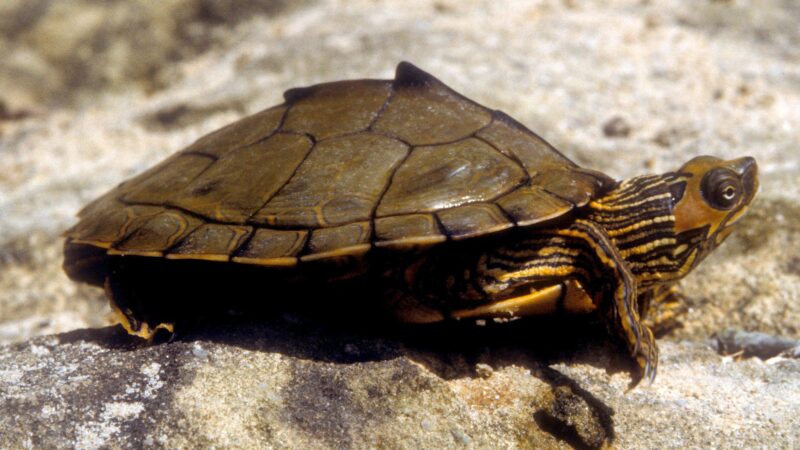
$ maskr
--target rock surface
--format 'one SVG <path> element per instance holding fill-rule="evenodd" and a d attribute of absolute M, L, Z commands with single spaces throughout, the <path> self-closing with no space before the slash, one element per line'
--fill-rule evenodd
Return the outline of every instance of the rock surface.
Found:
<path fill-rule="evenodd" d="M 216 329 L 181 341 L 152 346 L 136 346 L 117 328 L 81 330 L 0 347 L 0 447 L 30 447 L 133 448 L 156 447 L 397 448 L 541 448 L 598 447 L 612 442 L 621 448 L 756 447 L 767 443 L 774 448 L 790 448 L 798 443 L 800 393 L 800 359 L 783 359 L 765 363 L 755 359 L 739 362 L 719 356 L 703 343 L 663 342 L 659 380 L 653 385 L 626 392 L 629 379 L 625 373 L 608 374 L 604 369 L 613 366 L 610 349 L 584 342 L 577 354 L 554 360 L 532 357 L 530 348 L 509 342 L 476 346 L 397 340 L 295 320 L 278 320 L 274 323 Z"/>
<path fill-rule="evenodd" d="M 203 446 L 215 445 L 449 447 L 597 445 L 611 440 L 621 447 L 798 446 L 800 407 L 797 360 L 738 360 L 717 357 L 705 340 L 727 326 L 800 339 L 800 151 L 800 6 L 790 0 L 740 1 L 526 1 L 496 2 L 416 1 L 290 2 L 247 2 L 238 10 L 209 10 L 214 1 L 176 0 L 158 11 L 117 2 L 57 1 L 5 2 L 0 10 L 0 324 L 0 431 L 0 447 Z M 757 157 L 761 169 L 762 191 L 738 232 L 681 284 L 690 308 L 684 327 L 662 341 L 661 369 L 656 384 L 625 393 L 627 375 L 605 373 L 615 351 L 593 344 L 577 355 L 536 360 L 527 349 L 497 345 L 471 359 L 463 359 L 481 345 L 445 351 L 408 347 L 405 339 L 315 333 L 308 339 L 285 323 L 222 330 L 155 347 L 135 347 L 111 329 L 85 330 L 110 324 L 101 291 L 72 283 L 60 271 L 60 234 L 82 204 L 217 127 L 279 102 L 283 89 L 342 78 L 391 77 L 396 62 L 406 59 L 419 65 L 469 97 L 521 120 L 579 163 L 619 178 L 672 169 L 695 154 Z"/>

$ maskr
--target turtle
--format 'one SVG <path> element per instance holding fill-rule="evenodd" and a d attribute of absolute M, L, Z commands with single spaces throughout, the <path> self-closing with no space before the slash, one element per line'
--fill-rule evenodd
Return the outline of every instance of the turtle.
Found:
<path fill-rule="evenodd" d="M 461 95 L 430 74 L 409 63 L 401 61 L 392 80 L 363 79 L 331 82 L 286 90 L 283 103 L 244 118 L 207 135 L 86 205 L 79 213 L 79 222 L 65 232 L 64 269 L 71 279 L 103 287 L 120 323 L 128 333 L 149 339 L 160 329 L 170 333 L 198 295 L 209 294 L 231 299 L 230 286 L 248 286 L 238 292 L 249 302 L 291 304 L 311 290 L 326 298 L 339 287 L 369 287 L 372 297 L 401 322 L 422 324 L 456 320 L 510 319 L 551 314 L 596 314 L 629 353 L 634 365 L 634 383 L 656 377 L 658 352 L 653 330 L 679 315 L 683 304 L 674 286 L 730 234 L 751 203 L 758 188 L 757 165 L 752 156 L 728 160 L 699 155 L 672 172 L 618 181 L 596 170 L 580 167 L 535 133 L 501 111 L 489 109 Z"/>

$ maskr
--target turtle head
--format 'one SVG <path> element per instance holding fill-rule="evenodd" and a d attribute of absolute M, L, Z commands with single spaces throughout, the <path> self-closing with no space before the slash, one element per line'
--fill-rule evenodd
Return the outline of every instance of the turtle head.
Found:
<path fill-rule="evenodd" d="M 751 156 L 726 161 L 710 156 L 699 156 L 689 161 L 678 170 L 676 178 L 669 184 L 673 195 L 673 212 L 675 219 L 675 231 L 679 243 L 677 251 L 684 251 L 698 248 L 693 265 L 701 260 L 730 234 L 753 200 L 758 188 L 757 164 Z"/>

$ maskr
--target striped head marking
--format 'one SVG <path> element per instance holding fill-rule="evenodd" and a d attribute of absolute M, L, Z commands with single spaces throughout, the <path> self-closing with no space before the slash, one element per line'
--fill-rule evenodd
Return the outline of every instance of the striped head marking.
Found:
<path fill-rule="evenodd" d="M 699 156 L 689 161 L 678 170 L 676 179 L 670 183 L 674 201 L 673 213 L 675 217 L 675 231 L 677 235 L 691 235 L 697 237 L 702 236 L 698 261 L 725 239 L 735 227 L 734 226 L 744 214 L 754 198 L 758 188 L 757 164 L 753 158 L 747 157 L 726 161 L 710 156 Z"/>

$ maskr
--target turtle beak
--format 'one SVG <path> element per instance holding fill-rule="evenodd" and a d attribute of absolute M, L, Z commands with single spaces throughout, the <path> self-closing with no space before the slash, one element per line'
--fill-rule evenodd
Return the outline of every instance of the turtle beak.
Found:
<path fill-rule="evenodd" d="M 759 186 L 758 177 L 758 168 L 755 159 L 751 157 L 743 157 L 729 162 L 730 167 L 740 176 L 746 196 L 745 204 L 749 204 L 751 202 L 757 191 Z"/>
<path fill-rule="evenodd" d="M 719 245 L 733 230 L 732 225 L 736 224 L 746 212 L 756 193 L 759 187 L 758 176 L 758 168 L 755 159 L 751 157 L 743 157 L 730 161 L 726 161 L 725 165 L 732 170 L 737 173 L 741 180 L 744 193 L 744 198 L 737 209 L 727 218 L 715 238 L 716 244 Z"/>

